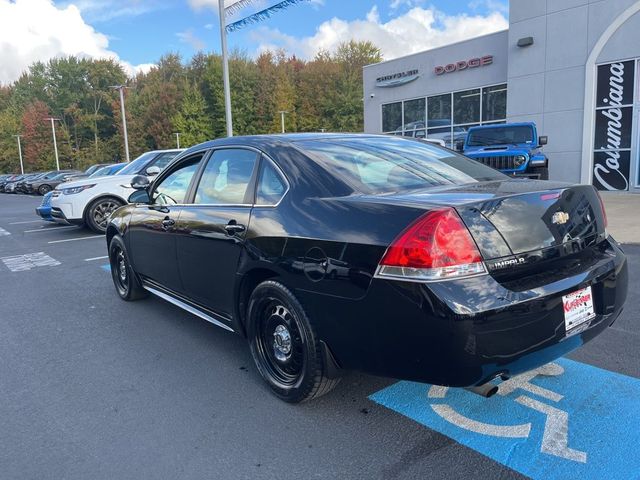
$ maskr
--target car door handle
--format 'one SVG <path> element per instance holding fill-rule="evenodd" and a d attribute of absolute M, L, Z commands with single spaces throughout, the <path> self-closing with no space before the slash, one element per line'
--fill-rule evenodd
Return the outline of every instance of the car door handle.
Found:
<path fill-rule="evenodd" d="M 238 224 L 234 222 L 229 222 L 224 228 L 229 235 L 232 235 L 245 231 L 246 227 L 244 225 Z"/>
<path fill-rule="evenodd" d="M 162 222 L 163 229 L 167 230 L 168 229 L 174 226 L 176 222 L 172 219 L 167 217 Z"/>

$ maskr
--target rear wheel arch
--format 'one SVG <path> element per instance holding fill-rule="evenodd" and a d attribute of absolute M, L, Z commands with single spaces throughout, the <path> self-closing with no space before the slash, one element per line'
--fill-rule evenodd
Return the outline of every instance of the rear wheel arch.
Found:
<path fill-rule="evenodd" d="M 240 333 L 246 337 L 246 326 L 248 304 L 250 296 L 258 285 L 267 280 L 278 279 L 278 273 L 268 268 L 255 268 L 244 273 L 240 282 L 237 288 L 235 305 L 236 311 L 234 317 L 238 319 L 237 323 L 240 329 Z"/>

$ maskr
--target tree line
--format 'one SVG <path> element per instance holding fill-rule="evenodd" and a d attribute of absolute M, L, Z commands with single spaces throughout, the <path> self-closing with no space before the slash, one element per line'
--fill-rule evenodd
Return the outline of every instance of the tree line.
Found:
<path fill-rule="evenodd" d="M 111 60 L 70 57 L 35 63 L 13 84 L 0 87 L 0 172 L 19 172 L 19 161 L 16 135 L 21 135 L 25 171 L 39 171 L 56 168 L 51 125 L 47 118 L 56 117 L 56 134 L 61 168 L 82 169 L 94 163 L 124 161 L 124 152 L 119 94 L 112 86 L 124 84 L 129 145 L 132 159 L 147 150 L 176 147 L 176 132 L 180 133 L 181 146 L 188 147 L 226 134 L 221 55 L 200 52 L 186 62 L 177 54 L 167 54 L 148 72 L 129 79 L 120 64 Z M 362 66 L 382 60 L 380 50 L 371 43 L 350 41 L 341 45 L 332 53 L 321 51 L 311 60 L 305 61 L 283 51 L 264 52 L 255 59 L 236 51 L 230 55 L 229 65 L 232 101 L 234 135 L 243 135 L 280 132 L 280 111 L 286 111 L 286 128 L 288 132 L 325 131 L 363 131 L 363 105 Z"/>

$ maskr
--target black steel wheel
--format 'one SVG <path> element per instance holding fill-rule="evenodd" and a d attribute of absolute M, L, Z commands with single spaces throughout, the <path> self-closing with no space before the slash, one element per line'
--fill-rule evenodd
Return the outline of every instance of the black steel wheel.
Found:
<path fill-rule="evenodd" d="M 89 227 L 92 230 L 98 233 L 105 233 L 107 228 L 108 222 L 110 217 L 119 207 L 123 205 L 122 201 L 116 198 L 110 197 L 106 197 L 97 199 L 89 206 L 85 215 L 85 222 Z"/>
<path fill-rule="evenodd" d="M 143 289 L 137 276 L 130 265 L 125 246 L 120 236 L 116 235 L 112 239 L 109 245 L 109 254 L 110 266 L 112 277 L 117 293 L 123 300 L 130 301 L 142 298 L 146 295 L 146 291 Z"/>
<path fill-rule="evenodd" d="M 252 356 L 260 374 L 278 397 L 290 403 L 297 403 L 323 395 L 335 387 L 339 379 L 331 379 L 327 377 L 320 343 L 304 310 L 293 294 L 283 285 L 278 282 L 270 280 L 262 283 L 254 290 L 249 301 L 247 329 Z"/>

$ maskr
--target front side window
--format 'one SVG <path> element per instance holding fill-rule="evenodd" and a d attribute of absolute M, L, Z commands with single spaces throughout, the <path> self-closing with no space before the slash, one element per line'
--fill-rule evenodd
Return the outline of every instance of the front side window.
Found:
<path fill-rule="evenodd" d="M 221 149 L 214 152 L 207 163 L 197 188 L 194 203 L 215 205 L 246 204 L 245 198 L 255 165 L 257 157 L 256 153 L 250 150 L 238 149 Z"/>
<path fill-rule="evenodd" d="M 286 191 L 286 185 L 279 173 L 270 161 L 264 160 L 262 163 L 262 170 L 259 178 L 256 196 L 256 205 L 276 205 L 280 200 Z"/>
<path fill-rule="evenodd" d="M 160 183 L 154 188 L 153 199 L 153 203 L 159 205 L 175 205 L 184 203 L 189 186 L 194 175 L 202 158 L 202 154 L 190 159 L 184 163 L 176 170 L 160 181 Z"/>
<path fill-rule="evenodd" d="M 153 166 L 160 168 L 162 170 L 181 152 L 166 152 L 157 156 L 146 168 Z"/>

